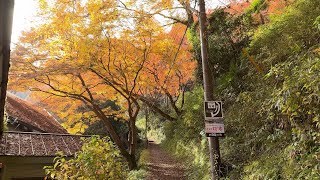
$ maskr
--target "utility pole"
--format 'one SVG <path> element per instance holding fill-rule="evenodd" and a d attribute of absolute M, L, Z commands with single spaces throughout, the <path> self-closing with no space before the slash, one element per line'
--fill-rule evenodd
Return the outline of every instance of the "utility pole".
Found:
<path fill-rule="evenodd" d="M 212 101 L 214 100 L 213 95 L 213 79 L 211 75 L 210 75 L 208 59 L 208 45 L 206 27 L 206 19 L 207 21 L 206 15 L 205 4 L 204 0 L 199 0 L 199 15 L 200 33 L 201 49 L 202 63 L 203 77 L 204 95 L 205 101 Z M 220 164 L 221 162 L 219 146 L 219 140 L 217 136 L 215 137 L 208 137 L 210 156 L 210 157 L 212 180 L 218 180 L 219 178 Z"/>
<path fill-rule="evenodd" d="M 0 0 L 0 138 L 1 140 L 2 136 L 4 129 L 3 130 L 4 124 L 3 126 L 4 120 L 4 108 L 6 96 L 8 77 L 8 75 L 10 63 L 9 64 L 10 58 L 10 48 L 12 29 L 13 14 L 14 6 L 14 0 Z"/>

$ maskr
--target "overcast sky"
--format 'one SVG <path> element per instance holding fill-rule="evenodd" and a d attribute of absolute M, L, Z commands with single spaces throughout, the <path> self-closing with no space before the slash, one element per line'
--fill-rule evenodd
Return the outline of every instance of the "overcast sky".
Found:
<path fill-rule="evenodd" d="M 32 25 L 31 21 L 35 15 L 37 6 L 37 0 L 15 0 L 14 13 L 13 20 L 12 35 L 11 39 L 12 43 L 16 43 L 17 42 L 22 30 L 24 30 L 30 28 Z"/>
<path fill-rule="evenodd" d="M 18 38 L 23 30 L 27 30 L 29 28 L 33 26 L 32 20 L 34 20 L 34 16 L 36 15 L 37 5 L 38 0 L 15 0 L 14 14 L 13 18 L 13 22 L 12 35 L 11 40 L 13 44 L 11 45 L 15 46 L 14 44 L 18 42 Z M 220 4 L 221 6 L 221 0 L 217 0 L 213 1 L 205 1 L 207 2 L 206 4 L 207 8 L 211 9 L 215 7 Z"/>

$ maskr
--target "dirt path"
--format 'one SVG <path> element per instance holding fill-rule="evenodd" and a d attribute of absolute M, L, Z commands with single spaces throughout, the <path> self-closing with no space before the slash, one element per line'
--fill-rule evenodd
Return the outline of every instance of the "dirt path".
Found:
<path fill-rule="evenodd" d="M 148 168 L 148 172 L 149 174 L 147 180 L 185 180 L 186 178 L 184 175 L 184 170 L 182 166 L 170 155 L 161 148 L 160 145 L 151 142 L 148 147 L 150 155 L 149 163 L 147 164 Z"/>

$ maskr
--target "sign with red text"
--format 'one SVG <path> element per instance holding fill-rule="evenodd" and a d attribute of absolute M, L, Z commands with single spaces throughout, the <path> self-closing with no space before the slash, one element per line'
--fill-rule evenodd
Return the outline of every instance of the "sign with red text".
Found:
<path fill-rule="evenodd" d="M 205 115 L 205 132 L 207 137 L 223 137 L 225 132 L 224 127 L 223 114 L 222 103 L 223 105 L 222 101 L 205 101 L 204 105 Z"/>
<path fill-rule="evenodd" d="M 225 131 L 224 128 L 224 124 L 212 123 L 205 123 L 205 132 L 207 137 L 216 137 L 216 136 L 220 137 L 224 136 Z"/>

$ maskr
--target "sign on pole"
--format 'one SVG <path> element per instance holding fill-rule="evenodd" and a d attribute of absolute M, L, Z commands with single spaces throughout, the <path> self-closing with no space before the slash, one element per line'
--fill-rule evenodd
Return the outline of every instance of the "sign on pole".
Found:
<path fill-rule="evenodd" d="M 224 136 L 225 131 L 224 130 L 223 114 L 222 105 L 222 101 L 205 101 L 205 105 L 204 103 L 205 109 L 205 132 L 207 137 Z"/>

